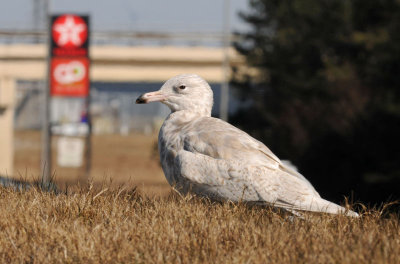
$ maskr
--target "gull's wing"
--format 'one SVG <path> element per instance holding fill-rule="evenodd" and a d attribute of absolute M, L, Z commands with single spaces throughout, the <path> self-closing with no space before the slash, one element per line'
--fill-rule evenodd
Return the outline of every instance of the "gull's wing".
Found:
<path fill-rule="evenodd" d="M 180 133 L 184 142 L 183 149 L 177 153 L 177 160 L 182 176 L 188 179 L 193 183 L 196 192 L 236 201 L 242 200 L 249 201 L 259 201 L 266 202 L 275 206 L 291 210 L 302 210 L 332 213 L 346 213 L 344 208 L 321 198 L 309 182 L 300 174 L 282 164 L 280 160 L 262 143 L 254 139 L 244 132 L 218 119 L 204 117 L 182 128 Z"/>
<path fill-rule="evenodd" d="M 296 210 L 331 213 L 335 214 L 342 213 L 352 216 L 357 216 L 357 214 L 333 203 L 325 200 L 314 194 L 314 191 L 307 186 L 307 183 L 295 177 L 289 176 L 286 172 L 270 168 L 254 166 L 247 166 L 237 161 L 233 160 L 216 159 L 200 153 L 195 153 L 185 150 L 180 150 L 177 154 L 177 164 L 180 170 L 181 176 L 188 179 L 191 183 L 190 190 L 198 194 L 218 199 L 237 201 L 243 201 L 262 202 L 291 211 Z"/>
<path fill-rule="evenodd" d="M 280 159 L 267 147 L 262 143 L 241 130 L 219 119 L 208 117 L 203 117 L 185 127 L 181 132 L 184 139 L 184 149 L 194 153 L 199 153 L 217 159 L 232 160 L 236 160 L 249 166 L 258 166 L 286 172 L 288 177 L 295 177 L 305 182 L 309 189 L 313 191 L 315 195 L 319 196 L 315 189 L 305 177 L 280 161 Z"/>

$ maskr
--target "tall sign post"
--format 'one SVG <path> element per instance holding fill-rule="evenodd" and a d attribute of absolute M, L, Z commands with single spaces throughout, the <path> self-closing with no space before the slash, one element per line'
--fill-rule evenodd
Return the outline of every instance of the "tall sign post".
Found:
<path fill-rule="evenodd" d="M 221 91 L 220 112 L 220 118 L 225 121 L 228 121 L 229 115 L 229 66 L 230 68 L 229 59 L 230 35 L 230 0 L 224 0 L 223 13 L 224 20 L 223 37 L 223 46 L 224 56 L 222 64 L 223 77 L 223 81 L 221 85 Z"/>
<path fill-rule="evenodd" d="M 44 143 L 42 153 L 42 164 L 43 168 L 42 175 L 42 183 L 45 184 L 49 183 L 51 174 L 51 133 L 50 110 L 50 100 L 54 97 L 78 97 L 85 98 L 86 115 L 84 118 L 88 126 L 88 131 L 86 134 L 87 151 L 86 172 L 89 173 L 90 165 L 90 144 L 91 128 L 89 112 L 90 102 L 90 91 L 89 68 L 90 64 L 89 55 L 89 18 L 87 15 L 65 14 L 55 15 L 50 17 L 50 28 L 48 70 L 48 88 L 46 92 L 45 115 L 45 124 L 43 130 L 43 139 Z"/>

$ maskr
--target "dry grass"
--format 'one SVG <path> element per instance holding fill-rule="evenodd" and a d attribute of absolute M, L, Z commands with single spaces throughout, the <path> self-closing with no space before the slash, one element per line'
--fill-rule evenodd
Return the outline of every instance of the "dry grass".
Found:
<path fill-rule="evenodd" d="M 227 203 L 216 203 L 192 197 L 182 197 L 172 194 L 163 198 L 147 198 L 131 190 L 116 189 L 110 190 L 104 187 L 100 189 L 80 188 L 57 195 L 40 191 L 36 187 L 22 193 L 0 187 L 0 263 L 33 263 L 399 263 L 400 241 L 400 231 L 399 218 L 396 214 L 381 215 L 382 211 L 367 210 L 360 219 L 326 215 L 306 215 L 306 220 L 298 219 L 290 220 L 284 213 L 274 212 L 267 208 Z"/>
<path fill-rule="evenodd" d="M 114 135 L 92 135 L 92 165 L 91 178 L 95 184 L 101 184 L 105 179 L 112 178 L 114 187 L 132 181 L 145 195 L 160 196 L 166 195 L 170 189 L 160 166 L 158 157 L 155 157 L 153 148 L 157 140 L 157 135 L 132 134 L 128 136 Z M 15 145 L 14 178 L 31 181 L 39 178 L 40 172 L 41 142 L 41 136 L 40 131 L 15 131 Z M 75 184 L 79 180 L 86 182 L 84 169 L 64 168 L 57 166 L 57 142 L 58 138 L 53 136 L 53 168 L 52 170 L 55 174 L 55 182 L 63 188 L 67 184 L 70 186 Z"/>
<path fill-rule="evenodd" d="M 96 188 L 77 187 L 58 195 L 44 192 L 34 188 L 22 193 L 0 187 L 0 263 L 164 263 L 399 263 L 398 257 L 400 250 L 400 233 L 399 216 L 395 214 L 382 214 L 382 210 L 365 210 L 363 217 L 359 219 L 326 215 L 306 215 L 306 219 L 288 220 L 287 215 L 265 208 L 241 204 L 217 203 L 191 197 L 181 197 L 175 194 L 166 195 L 170 189 L 156 160 L 152 155 L 152 147 L 156 136 L 132 135 L 127 137 L 98 135 L 93 137 L 93 166 L 92 177 Z M 16 132 L 15 169 L 17 178 L 37 178 L 40 172 L 39 164 L 40 150 L 40 133 L 34 131 Z M 82 170 L 55 167 L 57 185 L 63 186 L 74 184 L 81 176 Z M 127 182 L 137 185 L 141 195 L 133 191 L 126 191 L 114 187 Z M 112 178 L 114 184 L 100 187 L 104 178 Z"/>

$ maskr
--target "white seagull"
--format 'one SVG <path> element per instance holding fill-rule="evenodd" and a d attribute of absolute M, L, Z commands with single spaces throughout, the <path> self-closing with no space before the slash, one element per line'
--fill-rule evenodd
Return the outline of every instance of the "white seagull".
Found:
<path fill-rule="evenodd" d="M 182 193 L 192 192 L 198 195 L 220 200 L 259 202 L 285 209 L 296 214 L 300 211 L 322 212 L 334 214 L 343 214 L 357 218 L 358 214 L 322 198 L 307 179 L 289 166 L 285 165 L 271 150 L 262 143 L 239 129 L 219 119 L 211 117 L 211 112 L 213 104 L 213 93 L 207 82 L 197 74 L 181 74 L 170 79 L 157 91 L 143 94 L 135 102 L 139 104 L 158 101 L 168 106 L 171 112 L 164 122 L 159 133 L 158 144 L 162 168 L 169 184 Z"/>

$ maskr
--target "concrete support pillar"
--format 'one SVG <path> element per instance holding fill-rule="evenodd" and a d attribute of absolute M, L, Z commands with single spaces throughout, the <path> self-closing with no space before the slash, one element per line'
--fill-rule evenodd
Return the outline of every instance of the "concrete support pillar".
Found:
<path fill-rule="evenodd" d="M 14 145 L 14 133 L 13 129 L 15 97 L 15 90 L 16 82 L 14 78 L 9 76 L 0 76 L 0 176 L 12 176 L 13 172 Z"/>

